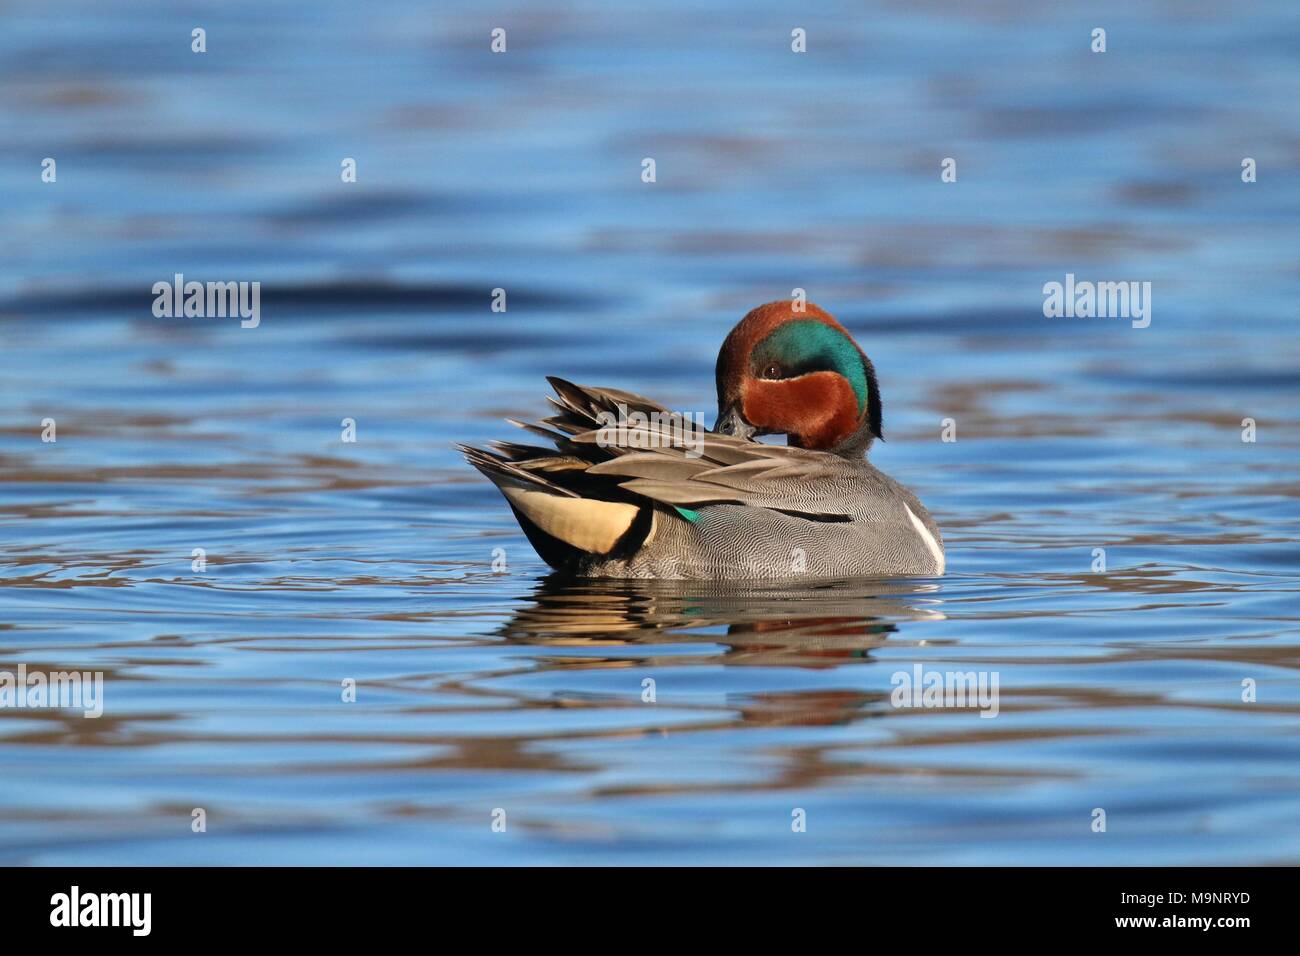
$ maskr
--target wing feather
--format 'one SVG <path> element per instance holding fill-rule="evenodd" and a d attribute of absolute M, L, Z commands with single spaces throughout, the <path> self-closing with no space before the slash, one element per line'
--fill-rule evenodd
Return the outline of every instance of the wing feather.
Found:
<path fill-rule="evenodd" d="M 827 453 L 761 443 L 714 433 L 642 396 L 616 389 L 583 386 L 555 377 L 548 378 L 557 395 L 548 399 L 555 413 L 537 424 L 513 423 L 554 445 L 558 453 L 533 445 L 498 443 L 501 454 L 462 448 L 469 460 L 487 474 L 544 484 L 548 490 L 568 496 L 625 503 L 640 500 L 671 508 L 719 503 L 731 503 L 831 520 L 846 520 L 838 477 L 844 477 L 845 461 Z M 610 421 L 627 423 L 626 413 L 641 413 L 632 423 L 609 427 Z M 792 501 L 791 487 L 798 488 L 798 502 Z"/>

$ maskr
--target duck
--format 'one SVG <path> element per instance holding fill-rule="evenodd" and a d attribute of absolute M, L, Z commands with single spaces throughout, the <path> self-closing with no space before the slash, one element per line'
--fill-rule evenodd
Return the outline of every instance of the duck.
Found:
<path fill-rule="evenodd" d="M 779 300 L 750 310 L 723 339 L 715 367 L 717 414 L 713 429 L 705 429 L 701 415 L 680 414 L 635 393 L 614 388 L 584 386 L 550 375 L 552 415 L 536 423 L 508 420 L 545 444 L 499 441 L 484 449 L 459 444 L 459 451 L 500 490 L 533 549 L 555 571 L 581 578 L 737 581 L 942 576 L 946 565 L 943 538 L 934 519 L 911 491 L 880 471 L 866 458 L 875 440 L 883 439 L 880 389 L 873 364 L 847 330 L 828 311 L 804 300 Z M 760 436 L 786 436 L 786 445 L 757 441 Z"/>

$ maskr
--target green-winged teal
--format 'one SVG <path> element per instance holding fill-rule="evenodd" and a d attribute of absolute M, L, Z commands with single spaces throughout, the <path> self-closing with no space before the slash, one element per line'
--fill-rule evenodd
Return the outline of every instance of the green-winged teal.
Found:
<path fill-rule="evenodd" d="M 881 403 L 873 365 L 835 318 L 815 305 L 781 301 L 754 308 L 726 337 L 717 360 L 718 421 L 713 431 L 640 396 L 619 390 L 581 386 L 552 377 L 557 413 L 538 424 L 516 423 L 554 447 L 498 442 L 492 451 L 462 446 L 467 459 L 499 487 L 536 551 L 553 567 L 589 577 L 735 580 L 943 574 L 945 562 L 941 531 L 915 496 L 865 460 L 873 440 L 881 436 Z M 752 435 L 786 434 L 787 447 L 754 442 Z"/>

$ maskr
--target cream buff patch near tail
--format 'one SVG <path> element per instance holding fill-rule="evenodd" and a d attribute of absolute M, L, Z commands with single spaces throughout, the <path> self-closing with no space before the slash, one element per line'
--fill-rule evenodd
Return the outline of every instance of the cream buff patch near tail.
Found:
<path fill-rule="evenodd" d="M 570 497 L 516 487 L 501 486 L 500 490 L 513 505 L 544 532 L 583 551 L 598 554 L 607 554 L 627 531 L 640 510 L 636 505 L 620 502 L 609 502 L 577 497 Z"/>

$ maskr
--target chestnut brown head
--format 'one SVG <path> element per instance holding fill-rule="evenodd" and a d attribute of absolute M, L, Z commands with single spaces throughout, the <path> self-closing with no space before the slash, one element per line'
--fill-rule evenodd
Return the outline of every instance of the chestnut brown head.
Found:
<path fill-rule="evenodd" d="M 798 312 L 791 300 L 766 304 L 749 312 L 728 334 L 717 359 L 718 420 L 714 431 L 737 435 L 786 434 L 791 445 L 832 452 L 847 457 L 860 457 L 882 433 L 880 396 L 873 365 L 849 334 L 829 313 L 809 302 Z"/>

